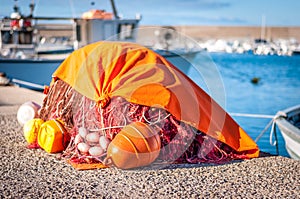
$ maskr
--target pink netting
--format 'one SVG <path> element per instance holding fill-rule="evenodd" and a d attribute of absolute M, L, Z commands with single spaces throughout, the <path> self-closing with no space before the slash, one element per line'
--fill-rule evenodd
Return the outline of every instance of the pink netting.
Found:
<path fill-rule="evenodd" d="M 120 97 L 115 97 L 111 99 L 109 104 L 103 108 L 99 107 L 95 102 L 78 93 L 66 83 L 58 79 L 50 88 L 40 112 L 40 118 L 47 120 L 55 118 L 59 118 L 63 121 L 68 132 L 71 138 L 70 143 L 63 153 L 63 157 L 68 158 L 71 162 L 80 163 L 91 163 L 102 162 L 106 155 L 105 149 L 102 154 L 90 154 L 90 152 L 81 150 L 81 146 L 98 147 L 99 143 L 85 137 L 80 136 L 79 129 L 83 128 L 87 130 L 86 134 L 90 134 L 92 138 L 99 139 L 102 135 L 111 142 L 124 126 L 136 121 L 140 121 L 152 126 L 159 134 L 162 144 L 160 154 L 156 162 L 194 163 L 200 163 L 205 162 L 214 163 L 218 163 L 234 159 L 247 158 L 246 156 L 237 152 L 230 147 L 223 143 L 210 137 L 187 124 L 178 120 L 168 112 L 161 108 L 150 107 L 137 104 L 131 103 Z"/>

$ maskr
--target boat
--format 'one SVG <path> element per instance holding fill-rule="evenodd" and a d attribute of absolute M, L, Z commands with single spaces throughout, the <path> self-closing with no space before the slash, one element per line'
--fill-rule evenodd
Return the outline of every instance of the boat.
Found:
<path fill-rule="evenodd" d="M 171 26 L 163 26 L 159 27 L 149 27 L 140 29 L 138 34 L 143 36 L 142 38 L 138 38 L 138 43 L 149 48 L 153 50 L 164 57 L 178 68 L 184 73 L 186 74 L 188 73 L 194 59 L 197 55 L 202 50 L 198 44 L 198 42 L 193 40 L 194 39 L 189 38 L 177 31 L 175 27 Z M 145 35 L 149 35 L 149 33 L 155 36 L 148 37 Z M 149 41 L 153 41 L 150 44 Z"/>
<path fill-rule="evenodd" d="M 10 17 L 1 18 L 0 31 L 0 72 L 5 73 L 10 80 L 17 85 L 35 90 L 43 90 L 44 86 L 50 84 L 52 74 L 57 68 L 71 52 L 91 43 L 103 40 L 133 42 L 137 42 L 137 37 L 139 25 L 141 18 L 140 16 L 130 19 L 124 19 L 119 16 L 114 1 L 110 0 L 113 13 L 110 13 L 103 10 L 92 10 L 83 14 L 81 18 L 55 17 L 36 17 L 32 15 L 35 4 L 30 4 L 31 13 L 27 16 L 20 15 L 17 3 L 14 7 L 14 11 Z M 174 42 L 174 35 L 167 31 L 159 35 L 168 43 L 168 47 L 147 46 L 163 56 L 185 73 L 187 73 L 193 59 L 199 51 L 179 47 L 170 49 L 170 42 Z M 165 43 L 160 41 L 159 43 Z"/>
<path fill-rule="evenodd" d="M 292 51 L 292 55 L 300 55 L 300 45 L 299 45 Z"/>
<path fill-rule="evenodd" d="M 300 160 L 300 105 L 296 105 L 296 106 L 291 107 L 277 113 L 275 118 L 275 122 L 277 126 L 278 126 L 283 137 L 285 141 L 285 147 L 291 158 L 298 160 Z"/>

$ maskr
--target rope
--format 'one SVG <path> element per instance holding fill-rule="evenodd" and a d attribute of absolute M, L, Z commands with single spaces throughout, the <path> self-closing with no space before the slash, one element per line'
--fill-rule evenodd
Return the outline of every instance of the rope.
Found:
<path fill-rule="evenodd" d="M 157 120 L 153 122 L 150 121 L 146 118 L 145 113 L 145 112 L 142 113 L 142 117 L 145 121 L 151 125 L 153 125 L 162 121 L 168 118 L 171 114 L 167 114 L 164 118 L 161 118 L 161 110 L 159 110 L 159 114 Z"/>
<path fill-rule="evenodd" d="M 271 120 L 266 126 L 263 130 L 257 137 L 255 140 L 255 142 L 257 142 L 267 130 L 268 130 L 270 126 L 272 126 L 271 128 L 269 140 L 271 146 L 276 146 L 276 154 L 279 155 L 279 151 L 278 140 L 276 129 L 276 121 L 279 117 L 283 117 L 284 115 L 281 113 L 278 114 L 278 113 L 274 116 L 273 116 Z M 273 135 L 275 139 L 273 142 Z"/>
<path fill-rule="evenodd" d="M 276 129 L 276 121 L 279 117 L 286 116 L 282 113 L 278 113 L 274 116 L 275 115 L 256 114 L 238 113 L 232 113 L 230 114 L 231 116 L 244 117 L 263 118 L 270 118 L 271 120 L 257 137 L 255 140 L 256 144 L 259 140 L 270 127 L 271 126 L 272 126 L 271 128 L 269 140 L 271 146 L 276 146 L 276 152 L 278 156 L 279 154 L 279 150 L 277 134 Z M 275 140 L 273 142 L 273 138 L 274 136 Z"/>
<path fill-rule="evenodd" d="M 275 120 L 272 120 L 272 125 L 270 133 L 270 138 L 269 142 L 270 140 L 270 145 L 275 146 L 277 145 L 277 141 L 276 136 L 277 138 L 276 133 L 276 124 Z M 275 140 L 273 143 L 273 133 L 275 136 Z"/>
<path fill-rule="evenodd" d="M 258 141 L 269 128 L 273 123 L 274 123 L 273 118 L 266 126 L 260 134 L 259 134 L 255 140 L 256 144 Z"/>
<path fill-rule="evenodd" d="M 247 117 L 260 118 L 268 118 L 273 119 L 274 117 L 274 115 L 259 114 L 255 114 L 241 113 L 230 113 L 231 116 L 243 117 Z"/>

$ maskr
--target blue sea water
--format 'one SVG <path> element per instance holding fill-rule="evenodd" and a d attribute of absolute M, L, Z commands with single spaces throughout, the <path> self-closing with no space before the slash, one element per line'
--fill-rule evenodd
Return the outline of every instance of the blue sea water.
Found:
<path fill-rule="evenodd" d="M 300 56 L 261 56 L 250 54 L 204 53 L 200 53 L 194 60 L 194 66 L 189 70 L 188 75 L 192 79 L 209 94 L 229 113 L 255 114 L 260 115 L 274 115 L 279 111 L 292 106 L 296 105 L 300 103 Z M 248 117 L 232 116 L 242 128 L 255 140 L 271 120 L 270 118 Z M 261 150 L 272 154 L 276 154 L 276 147 L 271 145 L 269 140 L 270 132 L 269 128 L 258 141 L 257 143 Z M 288 156 L 282 135 L 277 127 L 277 134 L 279 146 L 279 155 Z M 251 78 L 259 78 L 257 85 L 251 82 Z"/>

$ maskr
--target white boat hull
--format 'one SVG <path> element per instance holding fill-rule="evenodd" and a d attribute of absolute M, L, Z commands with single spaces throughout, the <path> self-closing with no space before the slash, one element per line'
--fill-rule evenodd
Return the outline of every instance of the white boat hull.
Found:
<path fill-rule="evenodd" d="M 200 52 L 198 51 L 192 51 L 188 52 L 182 51 L 183 52 L 177 51 L 171 51 L 173 52 L 158 50 L 159 51 L 155 51 L 160 54 L 164 57 L 175 66 L 185 74 L 188 74 L 189 70 L 191 67 L 196 55 Z"/>
<path fill-rule="evenodd" d="M 284 139 L 286 143 L 286 149 L 289 154 L 291 157 L 291 158 L 295 159 L 300 160 L 300 143 L 296 141 L 287 134 L 286 134 L 283 132 L 282 134 Z"/>
<path fill-rule="evenodd" d="M 291 123 L 291 122 L 295 117 L 298 121 L 300 117 L 300 105 L 285 110 L 280 112 L 280 116 L 276 119 L 276 123 L 278 126 L 280 130 L 285 141 L 287 151 L 292 159 L 300 160 L 300 129 Z"/>

